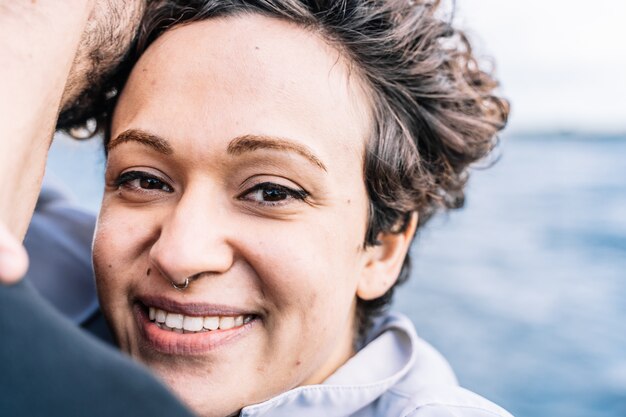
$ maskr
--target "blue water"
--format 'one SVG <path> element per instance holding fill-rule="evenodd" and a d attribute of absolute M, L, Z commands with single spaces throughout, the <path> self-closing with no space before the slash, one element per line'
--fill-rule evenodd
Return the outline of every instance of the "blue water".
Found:
<path fill-rule="evenodd" d="M 437 218 L 421 232 L 412 250 L 415 267 L 411 280 L 397 293 L 396 307 L 412 317 L 421 336 L 432 343 L 448 358 L 463 385 L 497 402 L 519 417 L 625 417 L 626 410 L 626 137 L 543 135 L 503 137 L 500 159 L 492 168 L 474 171 L 468 185 L 467 201 L 464 209 Z M 103 161 L 97 142 L 76 143 L 59 138 L 51 150 L 48 174 L 66 184 L 85 208 L 97 210 L 102 187 L 101 173 Z"/>

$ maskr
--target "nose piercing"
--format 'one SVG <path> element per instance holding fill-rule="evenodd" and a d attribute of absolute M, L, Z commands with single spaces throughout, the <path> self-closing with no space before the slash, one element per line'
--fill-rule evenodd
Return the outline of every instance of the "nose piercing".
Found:
<path fill-rule="evenodd" d="M 170 279 L 170 282 L 173 287 L 174 288 L 179 291 L 182 291 L 188 288 L 191 282 L 197 279 L 202 274 L 195 274 L 195 275 L 188 277 L 185 278 L 184 282 L 179 284 L 174 281 Z"/>
<path fill-rule="evenodd" d="M 185 283 L 179 284 L 173 281 L 170 281 L 172 286 L 177 290 L 180 291 L 182 291 L 189 287 L 190 279 L 187 277 L 184 282 Z"/>

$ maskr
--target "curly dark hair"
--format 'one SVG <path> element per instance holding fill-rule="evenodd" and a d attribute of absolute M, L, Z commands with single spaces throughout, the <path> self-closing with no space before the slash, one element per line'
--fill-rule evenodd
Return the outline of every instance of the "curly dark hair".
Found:
<path fill-rule="evenodd" d="M 192 0 L 188 1 L 165 1 L 147 12 L 140 32 L 135 53 L 135 59 L 161 34 L 172 27 L 206 19 L 248 13 L 254 13 L 290 21 L 317 33 L 341 52 L 358 72 L 370 93 L 374 127 L 366 147 L 364 166 L 364 176 L 370 201 L 368 230 L 364 239 L 365 246 L 378 244 L 377 237 L 384 232 L 398 233 L 406 230 L 412 213 L 418 212 L 418 227 L 423 226 L 437 211 L 462 207 L 464 200 L 464 190 L 470 165 L 488 155 L 497 143 L 497 133 L 505 127 L 509 109 L 509 102 L 493 93 L 498 84 L 491 74 L 480 68 L 464 33 L 454 27 L 441 11 L 439 0 Z M 371 324 L 371 320 L 390 304 L 395 287 L 408 279 L 411 257 L 407 255 L 396 284 L 385 294 L 375 300 L 357 300 L 357 316 L 358 334 L 362 335 Z M 110 94 L 101 101 L 97 117 L 104 129 L 107 142 L 111 110 L 116 97 Z M 128 65 L 111 84 L 119 90 L 129 70 Z"/>

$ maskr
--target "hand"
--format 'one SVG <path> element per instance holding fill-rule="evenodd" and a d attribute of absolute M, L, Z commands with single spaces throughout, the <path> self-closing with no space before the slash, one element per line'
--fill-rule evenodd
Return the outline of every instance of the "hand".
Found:
<path fill-rule="evenodd" d="M 19 281 L 25 275 L 28 268 L 28 257 L 24 248 L 20 243 L 8 230 L 0 221 L 0 284 L 13 284 Z"/>

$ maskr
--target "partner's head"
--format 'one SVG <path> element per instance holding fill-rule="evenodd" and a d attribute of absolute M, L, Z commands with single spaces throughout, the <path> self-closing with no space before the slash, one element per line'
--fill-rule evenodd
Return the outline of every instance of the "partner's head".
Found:
<path fill-rule="evenodd" d="M 105 97 L 103 91 L 114 76 L 117 68 L 123 61 L 133 42 L 147 3 L 154 7 L 158 7 L 156 0 L 96 0 L 81 39 L 66 83 L 61 105 L 61 111 L 57 124 L 57 128 L 66 129 L 82 124 L 94 114 L 103 105 L 100 99 Z"/>
<path fill-rule="evenodd" d="M 467 165 L 487 153 L 506 113 L 505 105 L 490 95 L 494 81 L 476 69 L 455 43 L 450 27 L 434 17 L 432 8 L 419 2 L 302 2 L 281 0 L 240 2 L 206 1 L 194 14 L 192 9 L 147 48 L 132 73 L 119 100 L 111 126 L 105 196 L 93 253 L 102 305 L 122 348 L 153 368 L 194 410 L 207 415 L 225 415 L 299 385 L 322 382 L 353 353 L 354 328 L 385 302 L 399 277 L 406 273 L 405 257 L 418 217 L 422 223 L 439 207 L 453 206 L 461 191 Z M 222 323 L 222 330 L 183 335 L 154 325 L 149 318 L 150 306 L 168 312 L 168 324 L 194 330 Z M 154 33 L 176 10 L 152 15 Z M 183 282 L 188 276 L 195 279 L 186 291 L 175 291 L 170 282 Z"/>

